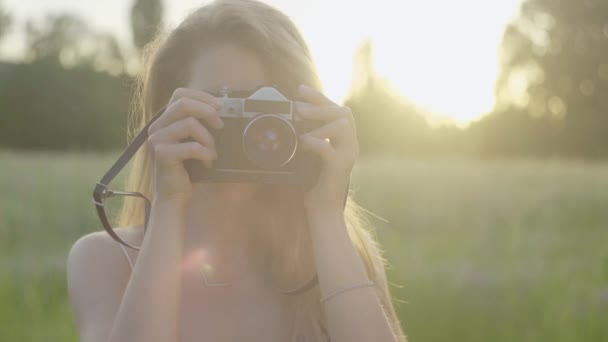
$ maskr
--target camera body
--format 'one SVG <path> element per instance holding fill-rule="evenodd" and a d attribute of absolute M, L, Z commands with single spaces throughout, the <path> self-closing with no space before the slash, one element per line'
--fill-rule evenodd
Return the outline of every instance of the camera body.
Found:
<path fill-rule="evenodd" d="M 298 140 L 299 136 L 323 125 L 323 121 L 302 118 L 296 114 L 295 101 L 288 99 L 274 87 L 260 87 L 247 98 L 230 98 L 228 88 L 224 87 L 222 94 L 223 107 L 217 112 L 224 123 L 224 127 L 218 130 L 205 125 L 214 138 L 218 157 L 210 168 L 206 168 L 200 160 L 189 159 L 183 162 L 192 182 L 256 182 L 270 184 L 296 184 L 311 185 L 316 183 L 322 164 L 320 157 L 314 152 L 301 149 Z"/>

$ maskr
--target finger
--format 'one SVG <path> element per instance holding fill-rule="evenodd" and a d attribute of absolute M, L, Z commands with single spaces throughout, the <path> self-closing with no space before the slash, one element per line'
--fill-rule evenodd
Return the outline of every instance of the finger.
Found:
<path fill-rule="evenodd" d="M 214 140 L 211 134 L 198 120 L 193 117 L 189 117 L 177 121 L 153 133 L 147 140 L 153 145 L 172 143 L 177 142 L 179 139 L 190 138 L 194 139 L 203 145 L 208 147 L 215 151 L 215 145 Z"/>
<path fill-rule="evenodd" d="M 174 164 L 180 162 L 182 162 L 187 159 L 195 159 L 202 160 L 206 167 L 210 167 L 212 166 L 214 154 L 210 148 L 204 146 L 197 142 L 183 142 L 185 143 L 171 144 L 159 144 L 154 147 L 154 156 L 160 163 L 167 164 Z"/>
<path fill-rule="evenodd" d="M 343 137 L 346 131 L 346 128 L 349 127 L 349 121 L 345 117 L 340 119 L 336 120 L 309 132 L 303 135 L 308 135 L 313 136 L 317 138 L 331 138 L 329 139 Z"/>
<path fill-rule="evenodd" d="M 305 85 L 299 85 L 299 91 L 300 95 L 309 102 L 313 104 L 320 105 L 338 105 L 332 101 L 319 91 L 309 86 Z"/>
<path fill-rule="evenodd" d="M 329 141 L 325 139 L 316 137 L 314 136 L 306 135 L 302 137 L 301 136 L 300 141 L 304 149 L 312 151 L 316 153 L 325 161 L 330 161 L 336 159 L 336 152 L 334 148 Z"/>
<path fill-rule="evenodd" d="M 182 97 L 169 105 L 166 110 L 155 122 L 151 124 L 148 130 L 149 135 L 150 135 L 162 128 L 165 127 L 178 120 L 188 116 L 192 116 L 200 119 L 206 122 L 213 127 L 220 130 L 223 126 L 223 122 L 219 116 L 215 108 L 206 103 L 186 97 Z"/>
<path fill-rule="evenodd" d="M 334 105 L 326 106 L 319 106 L 301 102 L 296 102 L 296 106 L 298 114 L 303 118 L 310 119 L 318 120 L 322 120 L 327 122 L 336 120 L 344 117 L 350 120 L 354 121 L 351 109 L 346 106 L 338 106 Z"/>
<path fill-rule="evenodd" d="M 208 104 L 212 106 L 217 109 L 221 108 L 223 104 L 222 100 L 206 92 L 195 89 L 189 88 L 177 88 L 172 95 L 171 100 L 170 98 L 169 104 L 174 102 L 181 98 L 188 97 Z"/>

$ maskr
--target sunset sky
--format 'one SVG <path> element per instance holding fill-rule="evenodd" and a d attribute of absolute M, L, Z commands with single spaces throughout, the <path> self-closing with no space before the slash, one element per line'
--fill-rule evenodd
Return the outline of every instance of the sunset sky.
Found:
<path fill-rule="evenodd" d="M 371 38 L 374 49 L 375 67 L 378 73 L 395 85 L 402 95 L 436 114 L 436 118 L 446 118 L 460 125 L 465 125 L 490 110 L 494 104 L 493 90 L 498 71 L 497 51 L 505 26 L 518 12 L 520 0 L 485 1 L 481 0 L 374 1 L 268 0 L 266 2 L 284 11 L 295 21 L 310 45 L 327 94 L 336 101 L 342 101 L 347 94 L 352 77 L 354 52 L 364 39 Z M 18 31 L 26 18 L 41 18 L 46 13 L 70 12 L 83 17 L 95 29 L 114 33 L 124 45 L 131 43 L 131 35 L 129 18 L 132 0 L 85 1 L 81 0 L 3 0 L 2 5 L 17 19 L 12 32 L 4 41 L 2 51 L 5 56 L 15 58 L 22 49 L 23 40 Z M 189 11 L 209 1 L 191 0 L 164 1 L 166 23 L 173 28 Z"/>

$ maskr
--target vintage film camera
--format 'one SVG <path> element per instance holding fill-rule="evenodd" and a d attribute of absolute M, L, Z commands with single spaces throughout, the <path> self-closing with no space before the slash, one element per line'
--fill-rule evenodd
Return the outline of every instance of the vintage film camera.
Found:
<path fill-rule="evenodd" d="M 295 101 L 290 100 L 274 87 L 258 87 L 258 88 L 246 98 L 230 97 L 231 90 L 224 86 L 220 97 L 223 101 L 223 106 L 218 113 L 224 123 L 224 127 L 218 130 L 206 125 L 214 138 L 218 157 L 210 168 L 206 168 L 200 160 L 189 159 L 183 162 L 192 182 L 257 182 L 269 184 L 296 184 L 311 185 L 316 183 L 321 167 L 321 158 L 313 152 L 299 148 L 298 136 L 323 125 L 322 121 L 302 118 L 296 114 Z"/>

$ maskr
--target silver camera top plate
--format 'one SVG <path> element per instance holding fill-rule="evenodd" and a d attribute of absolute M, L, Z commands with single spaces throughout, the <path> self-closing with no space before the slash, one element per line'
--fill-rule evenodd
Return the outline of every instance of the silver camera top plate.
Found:
<path fill-rule="evenodd" d="M 233 98 L 229 97 L 230 89 L 224 85 L 221 92 L 223 96 L 219 98 L 223 100 L 223 106 L 219 114 L 221 117 L 248 118 L 252 118 L 260 114 L 269 114 L 278 115 L 289 120 L 300 120 L 299 116 L 294 115 L 294 101 L 290 100 L 274 87 L 261 87 L 247 98 Z M 271 107 L 270 111 L 266 110 Z"/>

